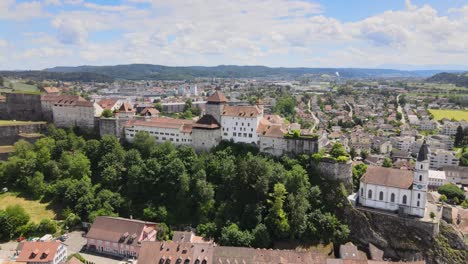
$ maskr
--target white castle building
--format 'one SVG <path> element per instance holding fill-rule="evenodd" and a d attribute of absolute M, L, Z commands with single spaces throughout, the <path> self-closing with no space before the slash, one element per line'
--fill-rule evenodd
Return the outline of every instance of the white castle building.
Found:
<path fill-rule="evenodd" d="M 246 106 L 240 106 L 228 105 L 228 100 L 221 92 L 217 91 L 207 98 L 206 109 L 206 114 L 197 121 L 176 119 L 161 117 L 130 120 L 125 126 L 125 136 L 127 140 L 131 142 L 138 131 L 146 131 L 151 135 L 159 142 L 170 141 L 176 145 L 192 145 L 196 150 L 201 151 L 208 150 L 216 146 L 223 140 L 239 143 L 253 144 L 259 147 L 260 151 L 272 154 L 278 156 L 287 153 L 316 153 L 320 147 L 319 140 L 310 138 L 286 138 L 285 135 L 289 132 L 290 128 L 279 115 L 264 115 L 263 105 L 259 104 Z"/>
<path fill-rule="evenodd" d="M 394 211 L 419 217 L 424 217 L 426 206 L 427 194 L 429 179 L 429 150 L 425 141 L 419 151 L 415 168 L 413 172 L 406 170 L 394 169 L 381 167 L 369 166 L 366 172 L 360 180 L 360 184 L 358 200 L 361 205 L 374 208 Z"/>

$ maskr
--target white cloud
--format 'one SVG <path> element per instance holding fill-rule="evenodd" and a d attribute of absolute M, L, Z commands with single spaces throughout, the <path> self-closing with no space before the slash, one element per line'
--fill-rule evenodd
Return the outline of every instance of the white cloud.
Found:
<path fill-rule="evenodd" d="M 58 6 L 62 5 L 62 4 L 61 0 L 45 0 L 44 4 L 45 3 L 47 5 L 53 5 Z"/>
<path fill-rule="evenodd" d="M 1 39 L 0 40 L 0 48 L 2 48 L 7 47 L 9 43 L 5 40 Z"/>
<path fill-rule="evenodd" d="M 46 16 L 47 14 L 43 9 L 43 3 L 37 1 L 19 2 L 19 3 L 14 0 L 0 0 L 0 20 L 25 20 L 42 17 Z"/>
<path fill-rule="evenodd" d="M 92 63 L 103 64 L 141 62 L 173 65 L 262 64 L 273 66 L 342 66 L 371 67 L 387 63 L 412 64 L 433 64 L 442 62 L 453 64 L 468 60 L 465 43 L 468 38 L 468 6 L 450 10 L 447 16 L 442 15 L 429 5 L 417 6 L 406 0 L 406 9 L 380 13 L 361 20 L 346 23 L 322 13 L 323 7 L 316 3 L 304 0 L 261 0 L 257 1 L 245 0 L 234 1 L 230 0 L 125 0 L 119 5 L 103 5 L 77 0 L 62 0 L 62 4 L 75 5 L 73 10 L 65 9 L 55 14 L 50 23 L 56 31 L 55 40 L 48 34 L 29 38 L 31 45 L 74 51 L 66 54 L 78 64 Z M 6 2 L 0 0 L 0 8 L 8 2 L 8 10 L 17 8 L 18 4 L 10 0 Z M 112 39 L 96 38 L 101 32 Z M 141 7 L 135 3 L 149 3 Z M 27 54 L 36 54 L 31 50 Z"/>

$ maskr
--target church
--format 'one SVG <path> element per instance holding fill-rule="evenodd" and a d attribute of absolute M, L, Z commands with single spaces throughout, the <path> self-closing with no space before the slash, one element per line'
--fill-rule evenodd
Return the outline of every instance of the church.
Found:
<path fill-rule="evenodd" d="M 429 152 L 428 145 L 424 142 L 419 151 L 414 171 L 396 169 L 372 166 L 369 166 L 365 174 L 361 177 L 358 198 L 358 203 L 363 206 L 392 211 L 404 214 L 420 217 L 424 217 L 426 205 L 428 183 L 429 159 Z"/>

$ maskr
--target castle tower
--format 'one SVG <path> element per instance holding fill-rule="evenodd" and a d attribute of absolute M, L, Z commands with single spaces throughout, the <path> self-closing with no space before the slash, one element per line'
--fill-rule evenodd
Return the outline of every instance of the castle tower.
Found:
<path fill-rule="evenodd" d="M 217 91 L 214 92 L 214 93 L 207 98 L 206 110 L 206 114 L 209 115 L 213 116 L 220 125 L 221 123 L 221 116 L 225 105 L 227 101 L 227 99 L 221 92 Z"/>
<path fill-rule="evenodd" d="M 425 140 L 419 151 L 417 158 L 413 175 L 412 195 L 411 200 L 411 214 L 424 218 L 425 210 L 428 186 L 429 162 L 429 150 L 428 146 Z"/>

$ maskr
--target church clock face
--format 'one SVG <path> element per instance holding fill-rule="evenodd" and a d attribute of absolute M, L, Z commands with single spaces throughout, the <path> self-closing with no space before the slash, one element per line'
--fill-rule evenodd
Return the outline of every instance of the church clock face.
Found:
<path fill-rule="evenodd" d="M 422 189 L 423 187 L 423 185 L 419 184 L 417 186 L 418 189 Z"/>

